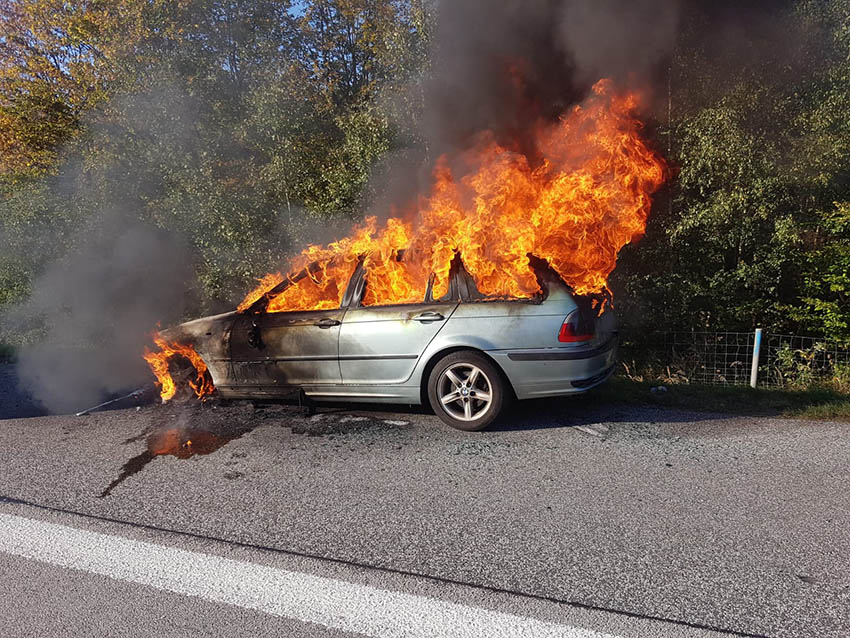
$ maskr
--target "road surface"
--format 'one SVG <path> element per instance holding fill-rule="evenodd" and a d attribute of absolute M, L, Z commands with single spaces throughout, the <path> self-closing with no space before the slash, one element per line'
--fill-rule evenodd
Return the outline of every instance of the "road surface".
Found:
<path fill-rule="evenodd" d="M 578 638 L 665 636 L 847 637 L 850 628 L 850 424 L 728 417 L 651 408 L 598 405 L 593 396 L 522 404 L 499 429 L 478 433 L 455 432 L 421 411 L 383 412 L 347 407 L 305 416 L 295 407 L 242 403 L 225 406 L 152 406 L 73 417 L 51 416 L 0 420 L 0 611 L 4 636 L 572 636 Z"/>

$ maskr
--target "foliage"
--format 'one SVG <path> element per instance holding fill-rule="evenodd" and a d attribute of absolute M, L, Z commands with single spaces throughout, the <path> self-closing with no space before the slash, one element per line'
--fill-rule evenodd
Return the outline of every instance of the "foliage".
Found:
<path fill-rule="evenodd" d="M 717 413 L 733 413 L 739 415 L 768 416 L 782 416 L 818 420 L 847 420 L 850 416 L 850 401 L 845 394 L 829 388 L 817 387 L 804 390 L 776 389 L 758 389 L 736 386 L 711 386 L 682 384 L 669 386 L 666 392 L 651 392 L 652 387 L 657 387 L 658 380 L 636 380 L 616 375 L 611 381 L 573 399 L 576 409 L 581 410 L 583 404 L 590 406 L 600 404 L 649 405 L 662 408 L 680 409 Z"/>
<path fill-rule="evenodd" d="M 822 226 L 817 229 L 819 243 L 806 256 L 803 273 L 803 302 L 805 306 L 795 310 L 794 315 L 803 324 L 850 343 L 850 202 L 836 203 L 836 209 L 825 214 L 822 219 Z"/>
<path fill-rule="evenodd" d="M 47 263 L 82 250 L 87 236 L 109 233 L 110 219 L 147 225 L 174 234 L 191 249 L 195 278 L 188 290 L 196 312 L 228 308 L 253 278 L 278 265 L 282 255 L 324 230 L 360 217 L 373 199 L 375 165 L 401 151 L 425 151 L 419 135 L 423 113 L 422 78 L 429 72 L 429 41 L 436 8 L 431 0 L 0 0 L 0 309 L 22 302 Z M 850 343 L 850 74 L 850 0 L 788 0 L 777 7 L 777 15 L 805 36 L 791 53 L 770 46 L 735 54 L 749 63 L 722 58 L 699 37 L 699 15 L 684 22 L 672 67 L 672 120 L 653 124 L 670 145 L 674 184 L 657 200 L 644 240 L 624 250 L 612 283 L 624 328 L 633 335 L 653 329 L 764 329 L 809 333 Z"/>
<path fill-rule="evenodd" d="M 56 149 L 74 133 L 79 116 L 105 98 L 105 65 L 99 46 L 107 11 L 103 2 L 70 3 L 59 0 L 0 0 L 0 176 L 39 174 L 52 165 L 56 158 Z"/>
<path fill-rule="evenodd" d="M 0 307 L 26 299 L 31 282 L 51 260 L 82 250 L 86 237 L 110 232 L 110 221 L 146 224 L 172 233 L 190 246 L 197 280 L 185 293 L 196 300 L 192 313 L 229 307 L 255 276 L 278 266 L 283 255 L 320 218 L 352 218 L 362 215 L 363 195 L 374 161 L 401 141 L 390 121 L 404 114 L 380 108 L 381 92 L 392 83 L 405 84 L 420 69 L 425 28 L 421 3 L 396 0 L 348 0 L 307 2 L 299 13 L 289 0 L 134 0 L 65 2 L 58 0 L 1 0 L 4 17 L 0 23 L 0 263 Z"/>
<path fill-rule="evenodd" d="M 850 2 L 839 0 L 830 3 L 794 2 L 778 13 L 795 31 L 787 40 L 803 42 L 791 54 L 775 47 L 756 55 L 748 50 L 746 65 L 718 58 L 717 52 L 694 44 L 693 30 L 686 28 L 672 68 L 673 86 L 683 87 L 672 95 L 673 118 L 669 124 L 675 181 L 667 197 L 658 202 L 643 242 L 624 253 L 614 287 L 623 299 L 627 325 L 638 332 L 646 326 L 665 325 L 665 329 L 748 330 L 759 325 L 770 331 L 808 333 L 850 343 L 850 298 L 848 292 L 850 227 L 847 202 L 850 189 L 850 69 L 850 38 L 846 23 Z"/>

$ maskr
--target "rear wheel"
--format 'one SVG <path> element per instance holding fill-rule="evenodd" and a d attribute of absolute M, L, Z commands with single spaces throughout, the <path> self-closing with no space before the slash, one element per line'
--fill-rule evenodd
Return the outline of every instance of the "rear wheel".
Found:
<path fill-rule="evenodd" d="M 503 406 L 505 394 L 505 384 L 496 366 L 484 356 L 472 351 L 460 351 L 448 355 L 441 359 L 431 371 L 428 384 L 428 394 L 430 403 L 436 415 L 447 424 L 457 429 L 469 431 L 477 431 L 485 428 L 497 418 Z"/>

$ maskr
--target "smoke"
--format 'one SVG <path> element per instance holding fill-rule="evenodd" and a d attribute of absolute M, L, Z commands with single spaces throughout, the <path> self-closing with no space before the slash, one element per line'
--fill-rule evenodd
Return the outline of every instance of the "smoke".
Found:
<path fill-rule="evenodd" d="M 150 382 L 150 373 L 140 356 L 152 330 L 159 321 L 172 321 L 179 318 L 185 303 L 185 293 L 180 282 L 188 281 L 189 267 L 186 248 L 172 236 L 140 224 L 128 224 L 119 213 L 105 219 L 96 238 L 84 235 L 75 238 L 80 248 L 67 258 L 54 263 L 35 281 L 31 298 L 7 319 L 22 325 L 41 320 L 45 337 L 38 344 L 21 350 L 18 363 L 20 382 L 51 412 L 75 411 L 98 403 L 104 396 Z"/>
<path fill-rule="evenodd" d="M 611 77 L 616 80 L 637 80 L 645 83 L 657 73 L 659 65 L 670 59 L 677 34 L 680 7 L 676 0 L 632 0 L 626 3 L 619 0 L 575 0 L 564 7 L 556 30 L 565 54 L 575 67 L 576 79 L 584 84 L 595 82 L 599 77 Z"/>
<path fill-rule="evenodd" d="M 593 83 L 608 76 L 624 87 L 634 83 L 643 88 L 652 84 L 658 72 L 671 57 L 677 30 L 680 3 L 676 0 L 636 0 L 626 3 L 616 0 L 508 0 L 496 3 L 486 0 L 445 0 L 439 5 L 434 50 L 433 76 L 426 85 L 425 133 L 434 154 L 468 146 L 472 138 L 483 130 L 492 131 L 499 143 L 534 158 L 533 137 L 535 123 L 554 120 L 585 96 Z"/>
<path fill-rule="evenodd" d="M 131 390 L 151 381 L 151 374 L 141 356 L 158 322 L 167 325 L 178 320 L 193 297 L 194 266 L 190 247 L 178 230 L 163 231 L 145 207 L 160 191 L 156 177 L 194 151 L 192 106 L 178 90 L 164 85 L 156 90 L 115 99 L 110 106 L 116 116 L 99 119 L 95 113 L 88 124 L 94 138 L 101 142 L 94 167 L 70 151 L 57 176 L 44 181 L 44 206 L 52 211 L 48 223 L 38 228 L 32 241 L 21 245 L 40 273 L 32 283 L 29 298 L 3 315 L 3 328 L 17 335 L 25 334 L 38 342 L 18 349 L 17 370 L 20 384 L 51 413 L 76 411 L 95 404 L 116 393 Z M 148 156 L 134 153 L 134 143 L 144 138 Z"/>

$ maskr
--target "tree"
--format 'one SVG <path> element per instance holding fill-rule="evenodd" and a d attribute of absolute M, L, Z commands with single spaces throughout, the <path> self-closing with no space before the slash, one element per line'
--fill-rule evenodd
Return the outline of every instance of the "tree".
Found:
<path fill-rule="evenodd" d="M 850 191 L 850 125 L 845 115 L 850 109 L 850 37 L 845 27 L 850 1 L 826 3 L 799 2 L 786 6 L 776 19 L 787 26 L 787 43 L 792 52 L 765 45 L 748 50 L 747 65 L 723 58 L 701 44 L 687 27 L 674 64 L 674 86 L 683 87 L 674 95 L 673 164 L 677 173 L 671 192 L 674 202 L 655 207 L 645 240 L 625 255 L 617 284 L 637 308 L 632 315 L 673 328 L 747 330 L 755 326 L 784 331 L 804 331 L 837 339 L 846 337 L 846 258 L 847 232 L 845 203 Z"/>
<path fill-rule="evenodd" d="M 99 47 L 102 30 L 108 21 L 105 2 L 70 3 L 59 0 L 0 0 L 0 176 L 23 175 L 38 175 L 52 165 L 56 158 L 56 149 L 74 134 L 80 114 L 102 101 L 106 97 L 105 84 L 109 73 L 108 64 Z"/>
<path fill-rule="evenodd" d="M 27 296 L 27 285 L 52 258 L 77 252 L 76 237 L 100 234 L 117 215 L 127 224 L 145 224 L 182 237 L 192 253 L 197 279 L 187 283 L 187 292 L 197 298 L 196 312 L 228 306 L 255 277 L 279 266 L 295 235 L 300 238 L 313 217 L 350 219 L 362 213 L 363 194 L 373 163 L 398 140 L 380 97 L 382 88 L 392 81 L 402 84 L 420 67 L 423 56 L 406 51 L 408 47 L 420 46 L 423 14 L 407 2 L 310 2 L 299 15 L 289 0 L 117 0 L 113 2 L 26 0 L 4 26 L 26 31 L 38 47 L 11 42 L 5 68 L 9 87 L 26 87 L 6 92 L 6 117 L 18 116 L 0 161 L 10 167 L 0 199 L 0 281 L 9 302 Z M 48 121 L 56 130 L 31 125 L 39 111 L 31 102 L 43 88 L 59 115 Z M 64 57 L 45 79 L 28 73 L 40 55 L 58 51 Z M 21 163 L 9 149 L 25 138 L 31 141 L 27 158 Z M 33 236 L 52 249 L 38 250 L 23 238 Z M 27 160 L 38 167 L 25 175 Z"/>

